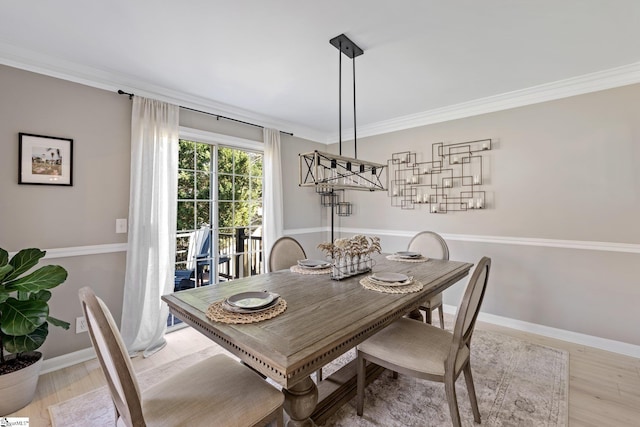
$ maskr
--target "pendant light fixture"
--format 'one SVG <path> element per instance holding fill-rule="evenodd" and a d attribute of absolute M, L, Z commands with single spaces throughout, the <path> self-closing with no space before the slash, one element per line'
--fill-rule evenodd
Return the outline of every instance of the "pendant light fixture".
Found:
<path fill-rule="evenodd" d="M 330 40 L 330 44 L 337 48 L 339 53 L 339 155 L 318 151 L 299 154 L 299 186 L 315 186 L 318 193 L 323 194 L 330 193 L 336 190 L 386 191 L 383 184 L 383 175 L 386 165 L 362 160 L 357 158 L 356 100 L 355 67 L 355 58 L 363 54 L 363 50 L 354 43 L 346 35 L 342 34 Z M 343 54 L 352 60 L 353 70 L 354 158 L 342 156 L 342 59 Z"/>

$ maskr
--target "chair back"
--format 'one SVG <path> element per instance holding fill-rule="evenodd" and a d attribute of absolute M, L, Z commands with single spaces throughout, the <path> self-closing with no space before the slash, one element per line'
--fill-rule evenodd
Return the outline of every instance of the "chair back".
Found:
<path fill-rule="evenodd" d="M 187 257 L 186 268 L 188 270 L 195 270 L 197 266 L 197 262 L 198 258 L 207 257 L 210 246 L 210 229 L 207 225 L 203 225 L 201 228 L 192 232 L 189 238 Z"/>
<path fill-rule="evenodd" d="M 449 249 L 444 239 L 436 233 L 431 231 L 423 231 L 414 236 L 409 243 L 407 250 L 421 253 L 423 256 L 436 259 L 449 260 Z"/>
<path fill-rule="evenodd" d="M 87 323 L 90 338 L 107 381 L 110 393 L 118 414 L 127 427 L 145 426 L 141 405 L 139 389 L 127 350 L 113 318 L 108 308 L 101 299 L 97 297 L 91 288 L 83 287 L 78 292 Z"/>
<path fill-rule="evenodd" d="M 297 240 L 286 236 L 278 239 L 273 245 L 269 255 L 268 266 L 270 272 L 286 269 L 296 264 L 298 260 L 307 258 L 304 250 Z"/>
<path fill-rule="evenodd" d="M 469 345 L 476 321 L 485 293 L 488 281 L 491 264 L 491 259 L 487 257 L 483 257 L 479 262 L 469 280 L 457 312 L 453 332 L 454 337 L 449 359 L 456 359 L 450 357 L 465 345 Z"/>

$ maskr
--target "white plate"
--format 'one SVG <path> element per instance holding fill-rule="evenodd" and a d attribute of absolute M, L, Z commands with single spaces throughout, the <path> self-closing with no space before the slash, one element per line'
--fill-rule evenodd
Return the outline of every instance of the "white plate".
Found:
<path fill-rule="evenodd" d="M 400 283 L 409 280 L 408 276 L 404 274 L 391 272 L 382 272 L 378 273 L 374 273 L 371 277 L 375 280 L 379 281 L 392 283 L 396 282 Z"/>
<path fill-rule="evenodd" d="M 409 278 L 405 281 L 401 282 L 387 282 L 373 279 L 372 277 L 367 278 L 369 279 L 370 283 L 376 284 L 382 286 L 388 287 L 405 286 L 409 285 L 413 283 L 413 278 Z"/>
<path fill-rule="evenodd" d="M 422 257 L 421 253 L 417 252 L 403 251 L 399 251 L 401 252 L 396 252 L 396 255 L 401 258 L 408 258 L 406 259 L 413 258 L 420 258 Z"/>
<path fill-rule="evenodd" d="M 230 306 L 246 309 L 255 309 L 264 307 L 268 305 L 273 302 L 276 297 L 272 294 L 268 292 L 243 292 L 229 297 L 226 301 Z"/>
<path fill-rule="evenodd" d="M 328 267 L 332 265 L 328 262 L 329 261 L 323 260 L 303 259 L 305 260 L 298 260 L 297 262 L 300 267 L 310 269 L 320 269 Z"/>
<path fill-rule="evenodd" d="M 229 304 L 227 300 L 223 301 L 222 308 L 225 310 L 230 312 L 241 313 L 245 314 L 261 312 L 269 309 L 276 305 L 278 301 L 278 295 L 273 301 L 265 306 L 258 308 L 242 308 L 233 306 Z"/>

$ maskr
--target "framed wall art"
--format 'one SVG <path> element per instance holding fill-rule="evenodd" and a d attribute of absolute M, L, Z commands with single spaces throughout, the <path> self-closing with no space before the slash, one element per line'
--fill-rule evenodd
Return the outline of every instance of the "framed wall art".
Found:
<path fill-rule="evenodd" d="M 72 186 L 73 158 L 73 139 L 23 133 L 19 133 L 19 184 L 28 184 Z"/>

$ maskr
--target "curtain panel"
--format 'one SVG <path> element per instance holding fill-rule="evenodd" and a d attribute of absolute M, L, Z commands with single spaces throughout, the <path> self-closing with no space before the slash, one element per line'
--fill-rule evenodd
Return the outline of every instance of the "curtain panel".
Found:
<path fill-rule="evenodd" d="M 133 100 L 132 110 L 129 221 L 128 244 L 121 328 L 123 339 L 130 353 L 143 351 L 146 358 L 166 345 L 164 337 L 169 308 L 161 301 L 161 295 L 172 292 L 174 283 L 175 243 L 179 125 L 179 107 L 159 101 L 136 96 Z"/>
<path fill-rule="evenodd" d="M 263 202 L 263 246 L 264 260 L 268 259 L 272 245 L 283 233 L 283 206 L 282 183 L 281 150 L 280 133 L 278 130 L 265 128 L 263 132 L 264 142 L 264 169 Z"/>

